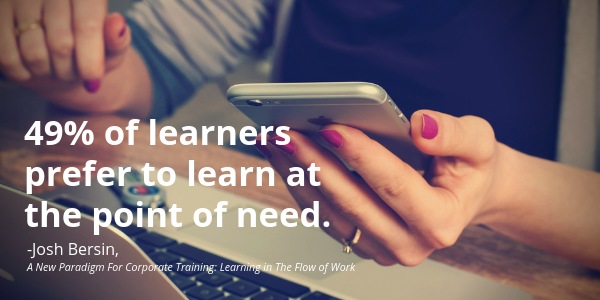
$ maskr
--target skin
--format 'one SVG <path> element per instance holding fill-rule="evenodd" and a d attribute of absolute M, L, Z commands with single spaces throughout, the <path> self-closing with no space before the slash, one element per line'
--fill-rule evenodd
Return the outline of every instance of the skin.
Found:
<path fill-rule="evenodd" d="M 364 258 L 371 258 L 383 265 L 399 264 L 410 266 L 420 264 L 433 250 L 451 246 L 468 224 L 484 224 L 513 238 L 593 268 L 600 269 L 600 217 L 600 174 L 577 169 L 520 153 L 496 141 L 492 129 L 486 121 L 472 116 L 458 118 L 431 111 L 419 111 L 412 116 L 412 139 L 421 151 L 434 156 L 430 169 L 422 176 L 384 148 L 358 130 L 340 125 L 331 125 L 324 128 L 338 132 L 343 140 L 342 146 L 329 148 L 355 169 L 363 178 L 351 174 L 336 156 L 299 133 L 289 132 L 296 151 L 290 155 L 271 145 L 267 146 L 271 163 L 282 176 L 288 177 L 290 167 L 308 167 L 312 162 L 322 168 L 317 177 L 322 186 L 288 187 L 301 208 L 312 206 L 312 200 L 320 201 L 321 213 L 320 220 L 330 222 L 331 226 L 323 229 L 336 240 L 351 239 L 357 226 L 363 233 L 353 252 Z M 107 0 L 0 0 L 0 71 L 12 82 L 31 89 L 55 104 L 69 109 L 92 113 L 118 113 L 143 119 L 149 116 L 152 100 L 152 88 L 149 74 L 140 56 L 131 46 L 131 33 L 123 17 L 118 14 L 107 15 Z M 439 126 L 439 131 L 433 139 L 422 138 L 423 112 L 432 117 Z M 27 30 L 15 38 L 14 25 L 41 19 L 44 28 Z M 84 82 L 99 82 L 99 89 L 84 89 Z"/>
<path fill-rule="evenodd" d="M 145 118 L 149 116 L 152 100 L 152 92 L 150 76 L 140 56 L 131 46 L 131 33 L 123 16 L 117 13 L 107 15 L 107 0 L 0 0 L 0 71 L 9 80 L 19 85 L 32 89 L 44 98 L 57 105 L 73 110 L 94 113 L 119 113 L 138 118 Z M 15 24 L 22 24 L 40 19 L 44 27 L 24 31 L 17 38 L 14 34 Z M 84 87 L 85 82 L 97 82 L 100 88 L 91 90 Z"/>
<path fill-rule="evenodd" d="M 311 206 L 312 201 L 319 201 L 321 209 L 320 221 L 330 221 L 330 226 L 322 229 L 337 240 L 351 239 L 357 226 L 363 233 L 354 250 L 360 257 L 373 259 L 381 265 L 401 264 L 407 266 L 418 265 L 435 250 L 453 245 L 465 227 L 470 224 L 484 224 L 495 230 L 515 239 L 595 269 L 600 269 L 600 217 L 600 174 L 575 168 L 523 154 L 496 141 L 491 126 L 481 118 L 469 116 L 459 118 L 433 111 L 417 111 L 412 117 L 411 129 L 413 142 L 422 152 L 434 156 L 430 167 L 423 176 L 359 130 L 341 125 L 327 125 L 323 130 L 335 130 L 344 140 L 338 149 L 330 144 L 330 149 L 360 174 L 360 178 L 351 174 L 337 157 L 313 141 L 297 132 L 288 132 L 295 149 L 291 155 L 270 144 L 267 149 L 270 163 L 284 178 L 288 176 L 290 167 L 309 167 L 312 162 L 322 169 L 316 174 L 321 186 L 288 187 L 301 208 Z M 438 125 L 438 134 L 430 140 L 423 137 L 423 114 L 430 116 Z"/>

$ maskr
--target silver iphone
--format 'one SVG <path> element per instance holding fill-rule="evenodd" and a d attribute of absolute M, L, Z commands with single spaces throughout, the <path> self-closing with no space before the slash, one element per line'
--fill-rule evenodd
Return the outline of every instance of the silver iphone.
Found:
<path fill-rule="evenodd" d="M 320 142 L 317 133 L 325 124 L 342 124 L 359 129 L 417 170 L 423 170 L 426 164 L 427 158 L 414 145 L 410 136 L 410 124 L 408 119 L 391 99 L 383 88 L 375 84 L 363 82 L 329 82 L 325 83 L 277 83 L 241 84 L 230 87 L 227 92 L 228 101 L 259 126 L 288 126 L 292 129 L 303 133 Z"/>

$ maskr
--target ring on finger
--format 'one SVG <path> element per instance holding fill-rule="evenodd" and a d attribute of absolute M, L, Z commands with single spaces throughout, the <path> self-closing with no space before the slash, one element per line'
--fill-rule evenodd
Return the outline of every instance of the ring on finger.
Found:
<path fill-rule="evenodd" d="M 33 20 L 35 21 L 20 22 L 14 29 L 14 33 L 16 37 L 18 37 L 27 31 L 37 29 L 44 29 L 40 20 Z"/>
<path fill-rule="evenodd" d="M 361 233 L 360 229 L 356 228 L 354 235 L 354 236 L 351 241 L 347 241 L 346 239 L 342 239 L 342 243 L 344 244 L 343 248 L 343 252 L 349 254 L 352 252 L 352 247 L 358 243 Z"/>

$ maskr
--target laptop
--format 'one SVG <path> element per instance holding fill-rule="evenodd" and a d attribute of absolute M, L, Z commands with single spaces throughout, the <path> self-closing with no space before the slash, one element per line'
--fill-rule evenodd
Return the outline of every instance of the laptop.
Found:
<path fill-rule="evenodd" d="M 53 217 L 48 218 L 48 228 L 27 226 L 25 209 L 30 205 L 40 208 L 43 199 L 6 186 L 0 187 L 0 299 L 131 299 L 272 300 L 295 299 L 312 300 L 359 299 L 532 299 L 530 295 L 519 289 L 428 259 L 418 266 L 409 268 L 401 266 L 383 267 L 353 255 L 342 253 L 342 246 L 317 228 L 295 227 L 263 227 L 259 221 L 256 228 L 237 226 L 237 208 L 251 208 L 259 212 L 267 206 L 213 187 L 187 186 L 187 178 L 178 178 L 172 186 L 166 188 L 167 209 L 174 203 L 183 210 L 177 215 L 182 227 L 167 226 L 159 227 L 156 219 L 153 228 L 137 227 L 135 223 L 128 227 L 109 226 L 100 228 L 99 235 L 93 235 L 93 219 L 84 213 L 92 214 L 93 207 L 104 207 L 114 212 L 121 207 L 119 199 L 107 188 L 97 184 L 90 187 L 70 187 L 60 188 L 40 196 L 49 200 L 47 206 L 58 209 L 60 216 L 60 227 L 53 227 Z M 219 201 L 228 201 L 228 211 L 223 214 L 223 227 L 210 226 L 198 228 L 193 220 L 193 212 L 200 207 L 214 209 Z M 82 213 L 79 227 L 67 227 L 61 218 L 68 207 L 77 207 Z M 143 271 L 151 266 L 169 266 L 173 269 Z M 32 221 L 40 223 L 40 214 L 36 213 Z M 326 272 L 317 269 L 327 264 Z M 34 244 L 39 248 L 33 256 Z M 62 246 L 61 255 L 56 246 Z M 265 271 L 265 266 L 271 266 L 271 270 Z M 78 255 L 68 255 L 75 250 Z M 309 266 L 317 266 L 313 272 Z M 216 266 L 209 271 L 208 265 Z M 143 224 L 148 224 L 146 215 Z M 337 270 L 331 271 L 335 263 Z"/>

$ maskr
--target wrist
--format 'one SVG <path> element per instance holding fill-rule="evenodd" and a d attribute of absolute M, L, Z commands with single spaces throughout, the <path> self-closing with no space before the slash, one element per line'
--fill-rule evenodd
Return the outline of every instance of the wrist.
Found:
<path fill-rule="evenodd" d="M 519 188 L 521 181 L 522 170 L 519 169 L 524 165 L 524 161 L 527 156 L 501 143 L 497 142 L 496 153 L 496 157 L 492 163 L 493 172 L 491 185 L 483 200 L 484 204 L 481 209 L 472 222 L 474 224 L 481 224 L 490 225 L 500 223 L 509 219 L 508 216 L 514 214 L 518 202 Z"/>

